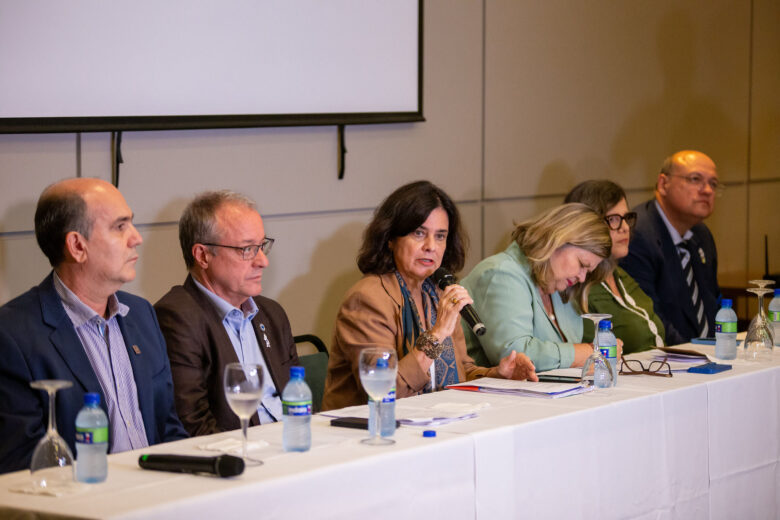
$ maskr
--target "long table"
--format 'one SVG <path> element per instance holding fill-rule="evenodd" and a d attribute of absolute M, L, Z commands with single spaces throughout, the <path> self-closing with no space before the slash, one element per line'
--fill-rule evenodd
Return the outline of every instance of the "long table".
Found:
<path fill-rule="evenodd" d="M 328 417 L 314 416 L 312 422 L 313 448 L 307 453 L 284 453 L 281 447 L 282 424 L 250 428 L 250 439 L 263 439 L 270 444 L 258 453 L 266 463 L 246 470 L 240 477 L 224 479 L 140 470 L 136 462 L 140 453 L 206 454 L 196 447 L 207 442 L 241 434 L 232 432 L 181 441 L 109 456 L 109 478 L 105 483 L 87 486 L 78 494 L 56 498 L 24 495 L 8 491 L 30 477 L 25 471 L 0 476 L 0 517 L 143 518 L 227 518 L 248 515 L 266 518 L 422 518 L 426 519 L 577 518 L 780 518 L 780 351 L 772 362 L 759 364 L 733 361 L 733 370 L 713 375 L 678 373 L 672 378 L 621 375 L 617 388 L 561 399 L 541 399 L 449 390 L 413 398 L 420 407 L 444 403 L 489 404 L 476 418 L 437 427 L 437 438 L 423 438 L 419 428 L 400 427 L 392 447 L 376 447 L 359 444 L 366 432 L 330 427 Z"/>

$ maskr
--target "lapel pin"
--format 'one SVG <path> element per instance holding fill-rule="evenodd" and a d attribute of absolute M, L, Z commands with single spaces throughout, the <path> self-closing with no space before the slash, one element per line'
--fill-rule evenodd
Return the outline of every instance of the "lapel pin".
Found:
<path fill-rule="evenodd" d="M 132 345 L 132 348 L 136 355 L 140 355 L 141 353 L 141 352 L 140 348 L 136 345 Z"/>
<path fill-rule="evenodd" d="M 266 331 L 265 327 L 263 323 L 260 323 L 260 330 L 264 332 Z"/>
<path fill-rule="evenodd" d="M 700 247 L 698 250 L 702 264 L 706 264 L 706 257 L 704 252 L 702 248 Z"/>

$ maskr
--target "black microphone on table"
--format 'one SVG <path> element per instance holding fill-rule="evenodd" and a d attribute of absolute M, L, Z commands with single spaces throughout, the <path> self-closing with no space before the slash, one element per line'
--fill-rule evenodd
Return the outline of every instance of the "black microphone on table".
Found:
<path fill-rule="evenodd" d="M 206 456 L 195 456 L 164 454 L 147 454 L 139 456 L 138 464 L 141 468 L 153 470 L 186 473 L 200 473 L 214 475 L 221 477 L 233 477 L 243 473 L 245 465 L 243 459 L 232 455 Z"/>
<path fill-rule="evenodd" d="M 484 335 L 486 331 L 486 327 L 471 305 L 467 303 L 460 311 L 461 316 L 467 323 L 473 332 L 478 336 Z M 448 286 L 458 283 L 455 277 L 444 268 L 440 267 L 435 271 L 431 277 L 432 280 L 442 291 Z"/>

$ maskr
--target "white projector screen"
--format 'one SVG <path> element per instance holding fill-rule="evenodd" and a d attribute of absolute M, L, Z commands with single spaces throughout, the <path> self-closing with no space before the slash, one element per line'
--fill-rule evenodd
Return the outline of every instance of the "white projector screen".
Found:
<path fill-rule="evenodd" d="M 3 0 L 0 4 L 0 132 L 88 131 L 392 122 L 422 120 L 421 56 L 422 0 L 70 0 Z"/>

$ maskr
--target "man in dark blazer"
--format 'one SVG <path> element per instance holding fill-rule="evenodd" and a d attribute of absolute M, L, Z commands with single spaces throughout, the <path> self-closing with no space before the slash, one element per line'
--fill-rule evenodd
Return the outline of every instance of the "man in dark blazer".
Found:
<path fill-rule="evenodd" d="M 629 246 L 629 254 L 619 263 L 639 284 L 642 290 L 653 299 L 655 311 L 661 318 L 666 329 L 666 342 L 670 345 L 684 343 L 701 336 L 715 336 L 714 317 L 718 309 L 720 294 L 717 278 L 717 253 L 712 234 L 702 221 L 712 213 L 716 196 L 722 191 L 714 162 L 703 153 L 684 149 L 665 160 L 657 181 L 655 198 L 634 208 L 639 216 Z"/>
<path fill-rule="evenodd" d="M 263 272 L 268 265 L 267 255 L 273 243 L 265 234 L 262 218 L 251 200 L 233 191 L 205 192 L 194 199 L 184 211 L 179 223 L 180 244 L 189 273 L 183 285 L 174 287 L 154 305 L 167 346 L 173 375 L 176 408 L 187 431 L 193 436 L 240 428 L 240 422 L 226 401 L 223 384 L 223 375 L 226 364 L 236 362 L 255 363 L 264 367 L 264 394 L 257 413 L 249 420 L 252 425 L 282 420 L 281 392 L 289 379 L 289 368 L 298 364 L 297 352 L 287 316 L 279 304 L 260 295 Z"/>
<path fill-rule="evenodd" d="M 71 382 L 73 386 L 58 391 L 56 398 L 57 429 L 75 454 L 75 420 L 86 392 L 101 393 L 101 405 L 109 418 L 109 447 L 112 452 L 134 449 L 187 436 L 175 413 L 172 382 L 164 341 L 151 305 L 144 299 L 117 290 L 135 277 L 136 247 L 143 241 L 132 223 L 132 213 L 118 190 L 108 183 L 97 179 L 78 178 L 59 182 L 46 189 L 39 199 L 35 219 L 36 239 L 54 269 L 43 282 L 0 308 L 0 473 L 29 467 L 33 450 L 47 430 L 48 394 L 30 387 L 31 380 L 58 379 Z"/>

